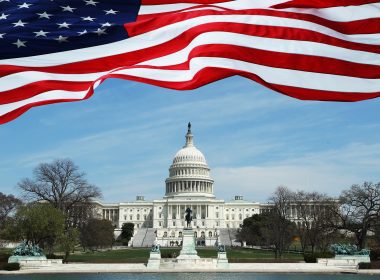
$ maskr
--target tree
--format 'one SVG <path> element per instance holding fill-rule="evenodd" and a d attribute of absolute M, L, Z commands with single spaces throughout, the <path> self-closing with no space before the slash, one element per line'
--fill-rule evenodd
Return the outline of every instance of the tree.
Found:
<path fill-rule="evenodd" d="M 7 195 L 0 192 L 0 230 L 3 229 L 5 224 L 6 220 L 9 216 L 22 202 L 17 198 L 12 195 Z"/>
<path fill-rule="evenodd" d="M 88 248 L 91 249 L 95 249 L 101 247 L 111 247 L 113 243 L 114 237 L 114 228 L 111 221 L 107 220 L 91 219 L 81 228 L 80 239 L 81 243 L 84 249 Z"/>
<path fill-rule="evenodd" d="M 294 193 L 292 204 L 294 206 L 293 215 L 296 219 L 296 229 L 301 242 L 301 247 L 304 254 L 309 246 L 313 253 L 317 247 L 320 251 L 325 251 L 332 239 L 336 234 L 336 224 L 338 219 L 337 215 L 338 203 L 333 199 L 324 194 L 321 194 L 317 192 L 309 192 L 299 191 Z"/>
<path fill-rule="evenodd" d="M 294 232 L 294 224 L 287 219 L 291 204 L 293 195 L 291 191 L 287 187 L 283 186 L 279 186 L 275 191 L 270 199 L 273 204 L 273 208 L 270 214 L 270 222 L 268 225 L 268 230 L 267 234 L 275 248 L 275 258 L 281 258 L 284 250 L 290 246 Z"/>
<path fill-rule="evenodd" d="M 132 237 L 134 232 L 134 224 L 132 223 L 124 223 L 122 226 L 122 230 L 119 238 L 123 245 L 128 245 L 128 243 Z"/>
<path fill-rule="evenodd" d="M 294 234 L 295 227 L 293 223 L 287 220 L 283 221 L 281 217 L 279 217 L 278 213 L 272 210 L 271 212 L 259 214 L 256 214 L 248 218 L 244 219 L 243 224 L 241 230 L 238 234 L 238 239 L 241 241 L 246 241 L 250 245 L 258 246 L 273 247 L 276 258 L 281 258 L 283 253 L 284 249 L 288 248 L 292 241 L 292 238 Z M 281 224 L 282 232 L 278 232 L 278 225 Z"/>
<path fill-rule="evenodd" d="M 88 183 L 83 172 L 80 172 L 78 167 L 69 159 L 59 159 L 49 163 L 41 163 L 33 170 L 33 179 L 27 178 L 22 180 L 17 184 L 26 198 L 33 201 L 45 201 L 49 203 L 54 207 L 64 212 L 67 218 L 67 223 L 74 227 L 79 225 L 90 216 L 92 209 L 92 200 L 101 198 L 101 193 L 98 187 Z"/>
<path fill-rule="evenodd" d="M 61 235 L 64 230 L 65 222 L 65 217 L 61 210 L 57 209 L 46 203 L 33 203 L 20 207 L 17 211 L 12 221 L 11 220 L 7 225 L 6 231 L 8 240 L 25 240 L 33 244 L 37 244 L 43 246 L 53 244 L 57 237 Z"/>
<path fill-rule="evenodd" d="M 368 233 L 368 231 L 372 229 L 379 217 L 380 213 L 380 183 L 374 184 L 370 182 L 365 182 L 361 185 L 352 185 L 350 189 L 343 191 L 339 199 L 341 204 L 340 215 L 342 223 L 342 228 L 354 233 L 356 238 L 357 244 L 360 249 L 364 248 Z"/>
<path fill-rule="evenodd" d="M 268 237 L 264 236 L 263 228 L 265 228 L 268 222 L 268 215 L 264 214 L 255 214 L 243 220 L 243 223 L 239 232 L 237 236 L 238 240 L 247 242 L 247 245 L 260 246 L 266 246 L 270 245 L 267 241 Z"/>
<path fill-rule="evenodd" d="M 64 253 L 63 263 L 64 262 L 65 264 L 68 260 L 69 256 L 72 251 L 74 251 L 75 247 L 78 243 L 79 237 L 80 234 L 78 229 L 74 228 L 69 228 L 59 236 L 58 241 L 59 246 L 60 244 L 61 249 Z"/>

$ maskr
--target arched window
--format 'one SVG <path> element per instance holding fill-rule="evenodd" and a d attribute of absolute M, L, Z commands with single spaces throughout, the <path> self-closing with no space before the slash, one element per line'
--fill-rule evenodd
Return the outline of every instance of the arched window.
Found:
<path fill-rule="evenodd" d="M 212 237 L 213 236 L 212 231 L 209 231 L 208 235 L 210 236 L 208 237 Z"/>
<path fill-rule="evenodd" d="M 140 214 L 137 214 L 137 220 L 140 220 Z"/>
<path fill-rule="evenodd" d="M 182 232 L 179 232 L 178 237 L 182 237 Z"/>
<path fill-rule="evenodd" d="M 203 230 L 201 233 L 201 237 L 205 237 L 205 232 Z"/>
<path fill-rule="evenodd" d="M 167 237 L 167 232 L 165 230 L 163 237 Z"/>
<path fill-rule="evenodd" d="M 197 232 L 195 230 L 194 235 L 194 237 L 197 238 Z"/>

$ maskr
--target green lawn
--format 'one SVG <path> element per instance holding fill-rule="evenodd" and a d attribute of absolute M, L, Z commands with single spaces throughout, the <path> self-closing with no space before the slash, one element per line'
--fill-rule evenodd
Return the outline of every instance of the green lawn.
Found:
<path fill-rule="evenodd" d="M 77 252 L 71 255 L 69 259 L 70 262 L 107 263 L 146 263 L 149 257 L 150 248 L 132 248 L 128 249 L 99 252 Z M 227 249 L 228 259 L 232 262 L 246 262 L 269 261 L 274 261 L 274 256 L 273 252 L 267 251 L 238 248 Z M 199 256 L 203 258 L 217 258 L 217 253 L 216 248 L 198 248 L 197 251 Z M 178 256 L 181 249 L 161 248 L 161 254 L 163 258 Z M 302 255 L 288 253 L 283 256 L 283 260 L 292 261 L 299 261 L 303 260 Z"/>

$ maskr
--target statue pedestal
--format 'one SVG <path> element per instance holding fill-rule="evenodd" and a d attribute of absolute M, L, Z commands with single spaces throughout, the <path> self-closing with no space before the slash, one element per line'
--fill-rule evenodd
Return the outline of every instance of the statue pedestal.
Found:
<path fill-rule="evenodd" d="M 229 268 L 229 265 L 226 252 L 218 252 L 217 263 L 217 267 L 220 268 Z"/>
<path fill-rule="evenodd" d="M 182 248 L 180 252 L 180 255 L 176 258 L 179 263 L 182 263 L 183 261 L 190 260 L 197 260 L 201 258 L 197 255 L 197 251 L 195 249 L 195 240 L 194 233 L 193 229 L 189 229 L 187 228 L 183 230 Z"/>
<path fill-rule="evenodd" d="M 147 264 L 147 268 L 152 269 L 158 269 L 160 268 L 161 256 L 160 252 L 152 252 L 154 251 L 150 252 L 150 256 Z"/>

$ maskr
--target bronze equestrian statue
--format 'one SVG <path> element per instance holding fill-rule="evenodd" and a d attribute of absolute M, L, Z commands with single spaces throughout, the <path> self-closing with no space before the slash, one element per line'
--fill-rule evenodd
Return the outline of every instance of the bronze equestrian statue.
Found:
<path fill-rule="evenodd" d="M 191 228 L 192 214 L 191 216 L 192 210 L 189 208 L 187 208 L 185 212 L 186 214 L 185 218 L 186 222 L 187 228 Z"/>

